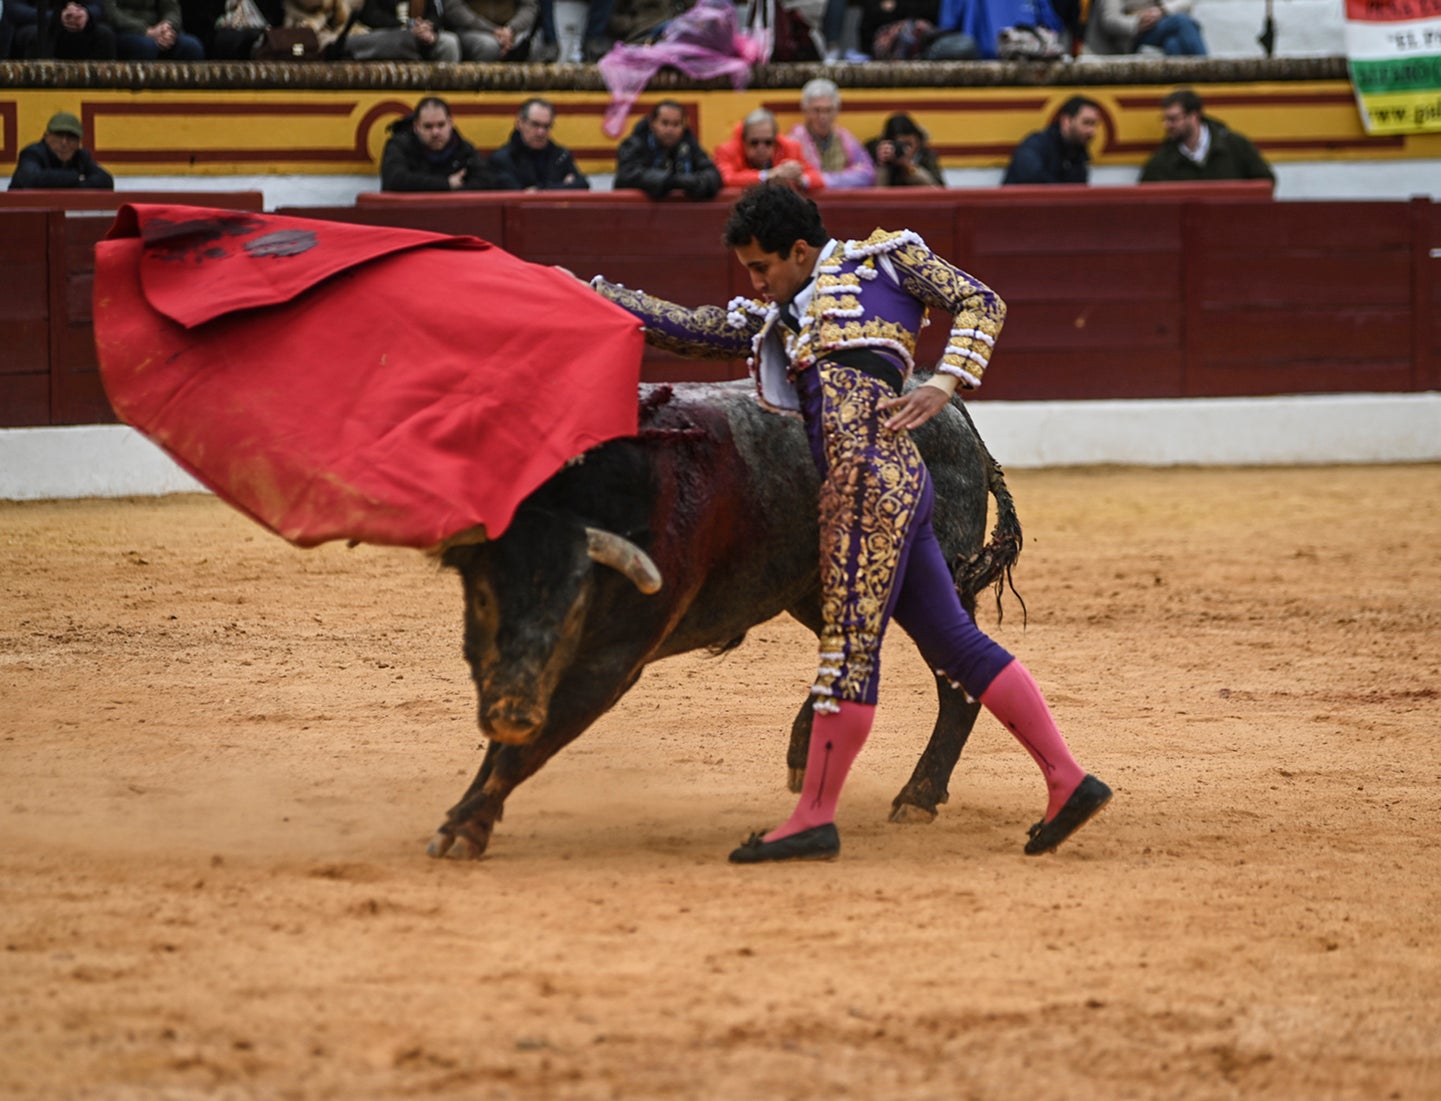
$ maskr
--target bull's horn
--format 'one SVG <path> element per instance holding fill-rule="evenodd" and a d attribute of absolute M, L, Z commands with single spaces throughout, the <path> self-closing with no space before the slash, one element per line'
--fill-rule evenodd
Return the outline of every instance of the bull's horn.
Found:
<path fill-rule="evenodd" d="M 639 591 L 648 595 L 656 592 L 662 587 L 663 579 L 653 560 L 635 544 L 616 534 L 598 528 L 586 527 L 589 557 L 597 563 L 611 567 L 621 573 L 635 585 Z"/>

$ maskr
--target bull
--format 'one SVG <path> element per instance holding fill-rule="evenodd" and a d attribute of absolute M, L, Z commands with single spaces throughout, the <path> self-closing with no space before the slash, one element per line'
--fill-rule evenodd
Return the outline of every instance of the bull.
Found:
<path fill-rule="evenodd" d="M 442 564 L 459 574 L 464 600 L 464 653 L 478 691 L 478 720 L 488 745 L 477 775 L 429 844 L 429 855 L 474 858 L 485 852 L 509 794 L 616 703 L 634 685 L 649 662 L 701 648 L 720 653 L 739 645 L 748 629 L 786 611 L 815 633 L 821 629 L 817 504 L 819 483 L 800 420 L 762 410 L 748 382 L 641 387 L 640 433 L 599 446 L 559 472 L 523 502 L 506 531 L 494 541 L 456 540 L 441 550 Z M 936 486 L 935 533 L 950 562 L 957 566 L 957 585 L 968 612 L 987 584 L 1001 585 L 1020 551 L 1021 531 L 999 466 L 989 455 L 958 398 L 914 433 Z M 938 675 L 938 712 L 932 734 L 909 780 L 892 802 L 892 821 L 930 821 L 947 797 L 949 780 L 980 707 Z M 799 791 L 810 733 L 811 701 L 808 695 L 792 724 L 787 760 L 791 790 Z M 990 544 L 984 542 L 989 496 L 996 500 L 997 520 Z"/>

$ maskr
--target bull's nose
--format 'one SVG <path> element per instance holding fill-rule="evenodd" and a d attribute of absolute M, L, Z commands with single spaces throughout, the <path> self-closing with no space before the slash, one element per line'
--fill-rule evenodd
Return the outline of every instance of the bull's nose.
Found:
<path fill-rule="evenodd" d="M 546 718 L 545 712 L 539 708 L 522 702 L 506 700 L 481 709 L 480 724 L 487 737 L 503 744 L 525 744 L 533 740 Z"/>

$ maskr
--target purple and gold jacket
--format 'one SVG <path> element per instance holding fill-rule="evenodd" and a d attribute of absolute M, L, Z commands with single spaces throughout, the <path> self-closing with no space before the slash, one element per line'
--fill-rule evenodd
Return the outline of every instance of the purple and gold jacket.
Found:
<path fill-rule="evenodd" d="M 685 356 L 728 359 L 746 356 L 762 402 L 775 409 L 793 412 L 800 407 L 792 379 L 831 353 L 850 348 L 874 349 L 896 362 L 904 375 L 912 371 L 917 338 L 932 307 L 952 316 L 950 336 L 936 372 L 954 375 L 968 388 L 978 387 L 1005 316 L 1005 304 L 991 289 L 934 254 L 913 231 L 876 231 L 864 241 L 831 241 L 821 250 L 812 284 L 795 298 L 799 327 L 795 332 L 778 323 L 778 304 L 745 297 L 732 300 L 725 309 L 709 306 L 691 309 L 597 278 L 592 285 L 604 296 L 643 320 L 648 343 Z"/>

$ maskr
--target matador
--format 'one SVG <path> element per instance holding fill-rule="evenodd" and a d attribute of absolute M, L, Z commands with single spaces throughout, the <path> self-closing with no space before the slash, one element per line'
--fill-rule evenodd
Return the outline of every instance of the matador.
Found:
<path fill-rule="evenodd" d="M 766 184 L 743 193 L 730 214 L 723 237 L 749 273 L 757 297 L 692 309 L 596 277 L 594 288 L 644 321 L 647 342 L 682 355 L 748 359 L 761 402 L 775 411 L 801 415 L 821 481 L 819 513 L 823 626 L 814 696 L 814 718 L 801 797 L 790 819 L 764 835 L 755 835 L 729 855 L 733 863 L 835 858 L 841 846 L 834 816 L 842 785 L 871 728 L 877 699 L 882 638 L 892 617 L 913 638 L 928 662 L 998 718 L 1034 758 L 1048 786 L 1047 808 L 1023 847 L 1028 855 L 1052 851 L 1097 812 L 1111 796 L 1110 788 L 1076 763 L 1035 681 L 1020 662 L 981 631 L 963 608 L 931 524 L 933 490 L 926 467 L 907 430 L 925 422 L 949 401 L 958 386 L 978 387 L 1004 320 L 1005 305 L 991 289 L 935 254 L 913 231 L 877 231 L 865 240 L 837 241 L 826 231 L 815 203 L 783 185 Z M 952 326 L 942 358 L 930 380 L 902 395 L 903 385 L 913 366 L 917 339 L 931 308 L 951 316 Z"/>

